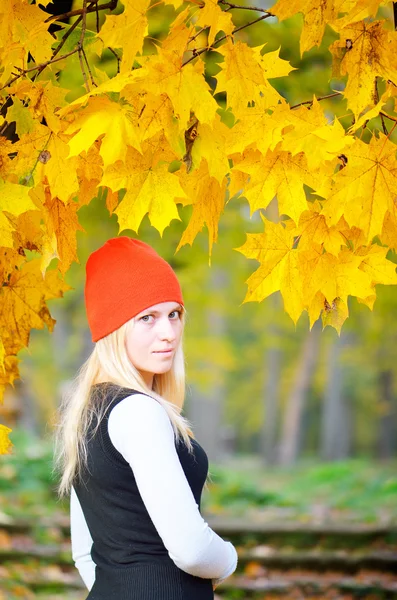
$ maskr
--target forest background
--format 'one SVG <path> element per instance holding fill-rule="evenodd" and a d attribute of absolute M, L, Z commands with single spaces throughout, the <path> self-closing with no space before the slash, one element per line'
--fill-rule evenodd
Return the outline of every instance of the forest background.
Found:
<path fill-rule="evenodd" d="M 185 342 L 188 378 L 186 411 L 212 461 L 223 462 L 235 454 L 258 454 L 266 465 L 290 466 L 303 459 L 340 460 L 349 458 L 394 459 L 397 453 L 397 407 L 395 350 L 397 333 L 393 318 L 397 305 L 397 292 L 394 286 L 377 286 L 374 310 L 370 310 L 375 298 L 349 297 L 347 321 L 347 305 L 335 307 L 337 315 L 318 319 L 288 307 L 288 295 L 262 293 L 263 302 L 244 302 L 247 281 L 257 267 L 236 249 L 247 243 L 246 233 L 263 234 L 263 218 L 280 227 L 280 212 L 275 199 L 256 210 L 252 197 L 236 192 L 223 207 L 218 229 L 211 222 L 211 215 L 200 218 L 198 230 L 206 223 L 208 231 L 195 231 L 194 243 L 179 244 L 196 207 L 188 202 L 160 233 L 153 225 L 153 214 L 146 214 L 136 229 L 120 228 L 120 219 L 114 210 L 117 191 L 102 187 L 78 207 L 78 223 L 72 225 L 77 255 L 63 274 L 67 286 L 62 297 L 46 300 L 54 321 L 53 332 L 32 329 L 28 346 L 18 351 L 20 377 L 14 381 L 15 390 L 6 385 L 2 421 L 17 431 L 28 431 L 35 436 L 49 436 L 62 391 L 92 349 L 85 316 L 83 291 L 85 262 L 89 254 L 112 235 L 136 235 L 154 246 L 175 267 L 183 287 L 188 316 Z M 321 97 L 321 109 L 329 124 L 333 118 L 347 130 L 353 126 L 357 140 L 370 146 L 374 139 L 390 144 L 396 143 L 393 85 L 376 73 L 368 104 L 356 107 L 340 97 L 348 81 L 344 72 L 337 74 L 330 48 L 338 45 L 339 35 L 328 24 L 321 35 L 308 41 L 309 22 L 291 3 L 290 14 L 282 14 L 283 3 L 279 1 L 280 17 L 270 16 L 244 28 L 253 18 L 250 10 L 230 10 L 235 28 L 242 27 L 233 37 L 253 48 L 266 44 L 265 53 L 276 52 L 285 63 L 283 75 L 271 80 L 271 87 L 292 106 L 304 103 L 318 110 L 312 96 Z M 119 62 L 114 51 L 95 48 L 96 16 L 93 12 L 86 20 L 90 64 L 95 77 L 104 72 L 103 81 L 116 76 Z M 29 136 L 35 114 L 29 116 L 29 103 L 15 95 L 11 105 L 7 86 L 3 93 L 3 135 L 18 148 L 18 140 L 9 133 L 11 107 L 21 128 L 11 132 L 18 137 Z M 158 3 L 150 9 L 149 32 L 143 47 L 143 55 L 154 52 L 153 40 L 163 40 L 182 3 Z M 88 72 L 83 75 L 79 54 L 75 53 L 57 66 L 60 86 L 68 91 L 68 103 L 84 95 Z M 389 262 L 383 283 L 394 283 L 396 256 L 393 249 L 395 229 L 383 226 L 376 242 L 384 251 L 381 257 Z M 364 18 L 369 27 L 383 18 L 389 36 L 394 35 L 394 3 L 375 2 Z M 339 137 L 335 142 L 333 170 L 347 172 L 347 180 L 336 180 L 335 200 L 340 185 L 351 186 L 348 148 L 341 153 Z M 214 88 L 221 55 L 214 51 L 205 53 L 206 79 Z M 17 248 L 22 225 L 5 205 L 7 220 L 13 224 L 11 238 Z M 234 180 L 234 190 L 245 183 L 252 165 L 248 165 Z M 217 96 L 225 120 L 229 119 L 226 93 Z M 45 171 L 47 149 L 41 149 L 34 162 Z M 63 49 L 70 52 L 81 34 L 81 25 Z M 197 47 L 208 45 L 207 29 L 199 32 Z M 305 188 L 304 192 L 313 207 L 320 196 Z M 28 260 L 37 256 L 25 243 L 24 253 Z M 270 3 L 256 3 L 258 11 L 270 10 Z M 391 173 L 395 167 L 395 150 L 389 154 Z M 98 13 L 99 27 L 104 23 L 106 10 Z M 120 15 L 124 7 L 119 3 L 113 14 Z M 389 122 L 381 113 L 386 102 Z M 74 2 L 72 9 L 80 9 L 84 3 Z M 45 69 L 36 81 L 45 80 Z M 348 51 L 345 40 L 339 50 Z M 53 33 L 61 39 L 64 30 Z M 47 268 L 56 269 L 56 259 Z M 359 1 L 350 5 L 362 9 Z M 223 3 L 223 13 L 231 3 Z M 389 193 L 395 198 L 393 185 Z M 386 216 L 394 218 L 390 209 Z M 77 17 L 66 20 L 72 24 Z"/>

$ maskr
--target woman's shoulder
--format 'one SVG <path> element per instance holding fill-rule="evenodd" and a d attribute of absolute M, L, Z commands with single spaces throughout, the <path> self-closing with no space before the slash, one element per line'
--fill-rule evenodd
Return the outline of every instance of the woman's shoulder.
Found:
<path fill-rule="evenodd" d="M 109 416 L 109 420 L 125 420 L 130 422 L 133 420 L 136 422 L 149 421 L 152 423 L 160 423 L 169 422 L 169 418 L 167 412 L 160 402 L 153 397 L 138 390 L 126 389 L 124 395 L 110 407 Z"/>

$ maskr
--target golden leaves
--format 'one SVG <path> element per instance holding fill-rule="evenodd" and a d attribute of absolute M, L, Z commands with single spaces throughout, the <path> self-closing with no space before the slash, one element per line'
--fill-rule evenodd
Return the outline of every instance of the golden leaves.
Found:
<path fill-rule="evenodd" d="M 340 37 L 332 44 L 333 76 L 339 78 L 336 94 L 345 99 L 354 119 L 346 125 L 338 110 L 312 96 L 293 108 L 278 90 L 294 68 L 282 58 L 284 49 L 268 52 L 263 44 L 253 47 L 234 35 L 233 11 L 226 10 L 215 0 L 167 0 L 153 5 L 149 0 L 125 0 L 121 14 L 107 16 L 99 32 L 76 30 L 65 40 L 69 57 L 56 55 L 58 43 L 48 32 L 47 14 L 27 0 L 7 0 L 0 5 L 0 48 L 2 100 L 1 131 L 15 130 L 17 140 L 0 137 L 0 265 L 2 313 L 0 323 L 0 391 L 18 376 L 18 351 L 28 343 L 30 328 L 55 325 L 45 302 L 50 297 L 60 297 L 67 288 L 62 279 L 73 261 L 78 262 L 76 234 L 80 229 L 78 211 L 100 193 L 110 213 L 117 216 L 120 231 L 127 228 L 137 232 L 146 214 L 161 235 L 173 219 L 179 220 L 178 204 L 193 207 L 177 248 L 193 243 L 203 226 L 207 226 L 210 256 L 218 235 L 218 226 L 226 201 L 248 202 L 251 213 L 260 210 L 265 232 L 250 235 L 239 251 L 261 264 L 248 280 L 247 301 L 260 301 L 279 290 L 294 322 L 307 310 L 311 325 L 319 318 L 339 331 L 348 314 L 348 298 L 353 295 L 372 309 L 376 293 L 375 285 L 396 285 L 395 263 L 387 259 L 389 249 L 397 249 L 397 174 L 395 138 L 391 130 L 395 125 L 397 34 L 387 22 L 376 20 L 378 8 L 386 3 L 379 0 L 309 0 L 305 5 L 294 0 L 278 0 L 270 11 L 281 21 L 302 12 L 301 53 L 322 43 L 327 25 Z M 92 63 L 91 41 L 117 49 L 121 71 L 112 77 L 90 64 L 95 84 L 86 73 L 74 87 L 67 79 L 85 48 L 88 62 Z M 147 35 L 166 4 L 166 23 L 175 14 L 163 36 Z M 222 58 L 212 75 L 205 51 L 210 46 Z M 263 214 L 273 200 L 278 223 L 270 222 Z M 49 269 L 52 259 L 57 259 L 57 270 Z M 82 95 L 82 79 L 89 90 Z M 53 58 L 58 62 L 40 65 Z"/>
<path fill-rule="evenodd" d="M 363 143 L 357 138 L 349 150 L 345 150 L 348 165 L 336 174 L 328 189 L 318 187 L 317 192 L 327 198 L 322 213 L 326 218 L 328 224 L 335 224 L 343 214 L 350 226 L 355 225 L 364 233 L 367 242 L 371 242 L 372 238 L 382 232 L 385 215 L 387 210 L 392 208 L 397 191 L 397 175 L 396 146 L 386 137 L 380 134 L 379 138 L 373 136 L 369 144 Z"/>
<path fill-rule="evenodd" d="M 257 101 L 261 98 L 266 108 L 275 107 L 282 98 L 267 79 L 287 76 L 293 69 L 288 62 L 279 58 L 279 50 L 262 55 L 261 51 L 264 46 L 252 48 L 240 40 L 233 44 L 229 39 L 225 44 L 218 49 L 219 53 L 223 55 L 225 60 L 222 70 L 216 75 L 217 83 L 216 92 L 227 91 L 227 105 L 231 107 L 234 113 L 237 114 L 246 107 L 249 102 Z"/>
<path fill-rule="evenodd" d="M 101 145 L 100 152 L 106 167 L 118 160 L 124 160 L 126 144 L 140 150 L 139 130 L 133 122 L 132 110 L 126 105 L 111 101 L 107 98 L 95 97 L 90 99 L 88 105 L 79 112 L 79 116 L 65 130 L 66 134 L 78 132 L 69 142 L 70 156 L 77 156 L 84 150 L 88 150 L 95 140 L 104 135 Z"/>
<path fill-rule="evenodd" d="M 0 455 L 2 454 L 6 454 L 10 452 L 12 445 L 11 441 L 9 440 L 8 435 L 12 430 L 4 425 L 0 424 Z"/>
<path fill-rule="evenodd" d="M 130 71 L 136 55 L 142 52 L 144 38 L 147 33 L 148 22 L 146 12 L 150 4 L 150 0 L 123 0 L 124 10 L 120 15 L 106 15 L 106 20 L 97 36 L 103 41 L 105 47 L 119 48 L 123 48 L 123 55 L 121 63 L 121 72 L 125 72 Z"/>
<path fill-rule="evenodd" d="M 125 188 L 126 194 L 114 212 L 118 215 L 120 231 L 128 228 L 138 232 L 139 225 L 147 212 L 152 224 L 161 234 L 172 219 L 180 220 L 174 198 L 185 195 L 178 178 L 175 174 L 169 172 L 167 163 L 174 159 L 174 155 L 163 136 L 159 135 L 148 141 L 144 142 L 142 155 L 133 148 L 128 148 L 125 163 L 119 161 L 106 170 L 100 185 L 108 186 L 113 191 Z"/>
<path fill-rule="evenodd" d="M 382 21 L 366 22 L 362 21 L 347 25 L 339 30 L 340 39 L 333 44 L 330 49 L 335 55 L 334 68 L 334 74 L 349 75 L 344 94 L 348 101 L 348 105 L 356 117 L 369 106 L 376 104 L 374 93 L 375 80 L 377 76 L 397 83 L 397 66 L 394 58 L 397 52 L 397 34 L 386 30 Z"/>

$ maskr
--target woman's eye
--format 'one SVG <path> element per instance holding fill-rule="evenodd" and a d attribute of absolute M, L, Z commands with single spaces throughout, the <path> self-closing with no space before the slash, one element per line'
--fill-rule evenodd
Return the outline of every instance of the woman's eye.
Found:
<path fill-rule="evenodd" d="M 143 322 L 148 322 L 148 319 L 153 315 L 146 315 L 142 316 L 140 320 L 145 321 Z"/>
<path fill-rule="evenodd" d="M 175 317 L 179 318 L 181 314 L 180 311 L 174 310 L 176 311 L 172 311 L 169 316 L 173 317 L 172 316 L 172 315 L 177 316 Z"/>

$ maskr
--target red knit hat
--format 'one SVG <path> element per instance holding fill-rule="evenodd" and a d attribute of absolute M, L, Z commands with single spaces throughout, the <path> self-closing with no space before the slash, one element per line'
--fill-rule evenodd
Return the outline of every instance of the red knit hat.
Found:
<path fill-rule="evenodd" d="M 117 329 L 123 324 L 136 315 L 147 308 L 161 302 L 174 301 L 184 304 L 180 285 L 175 273 L 169 264 L 151 247 L 142 241 L 124 236 L 110 239 L 102 246 L 91 254 L 87 260 L 86 267 L 85 300 L 87 317 L 92 336 L 92 341 L 95 342 Z"/>

